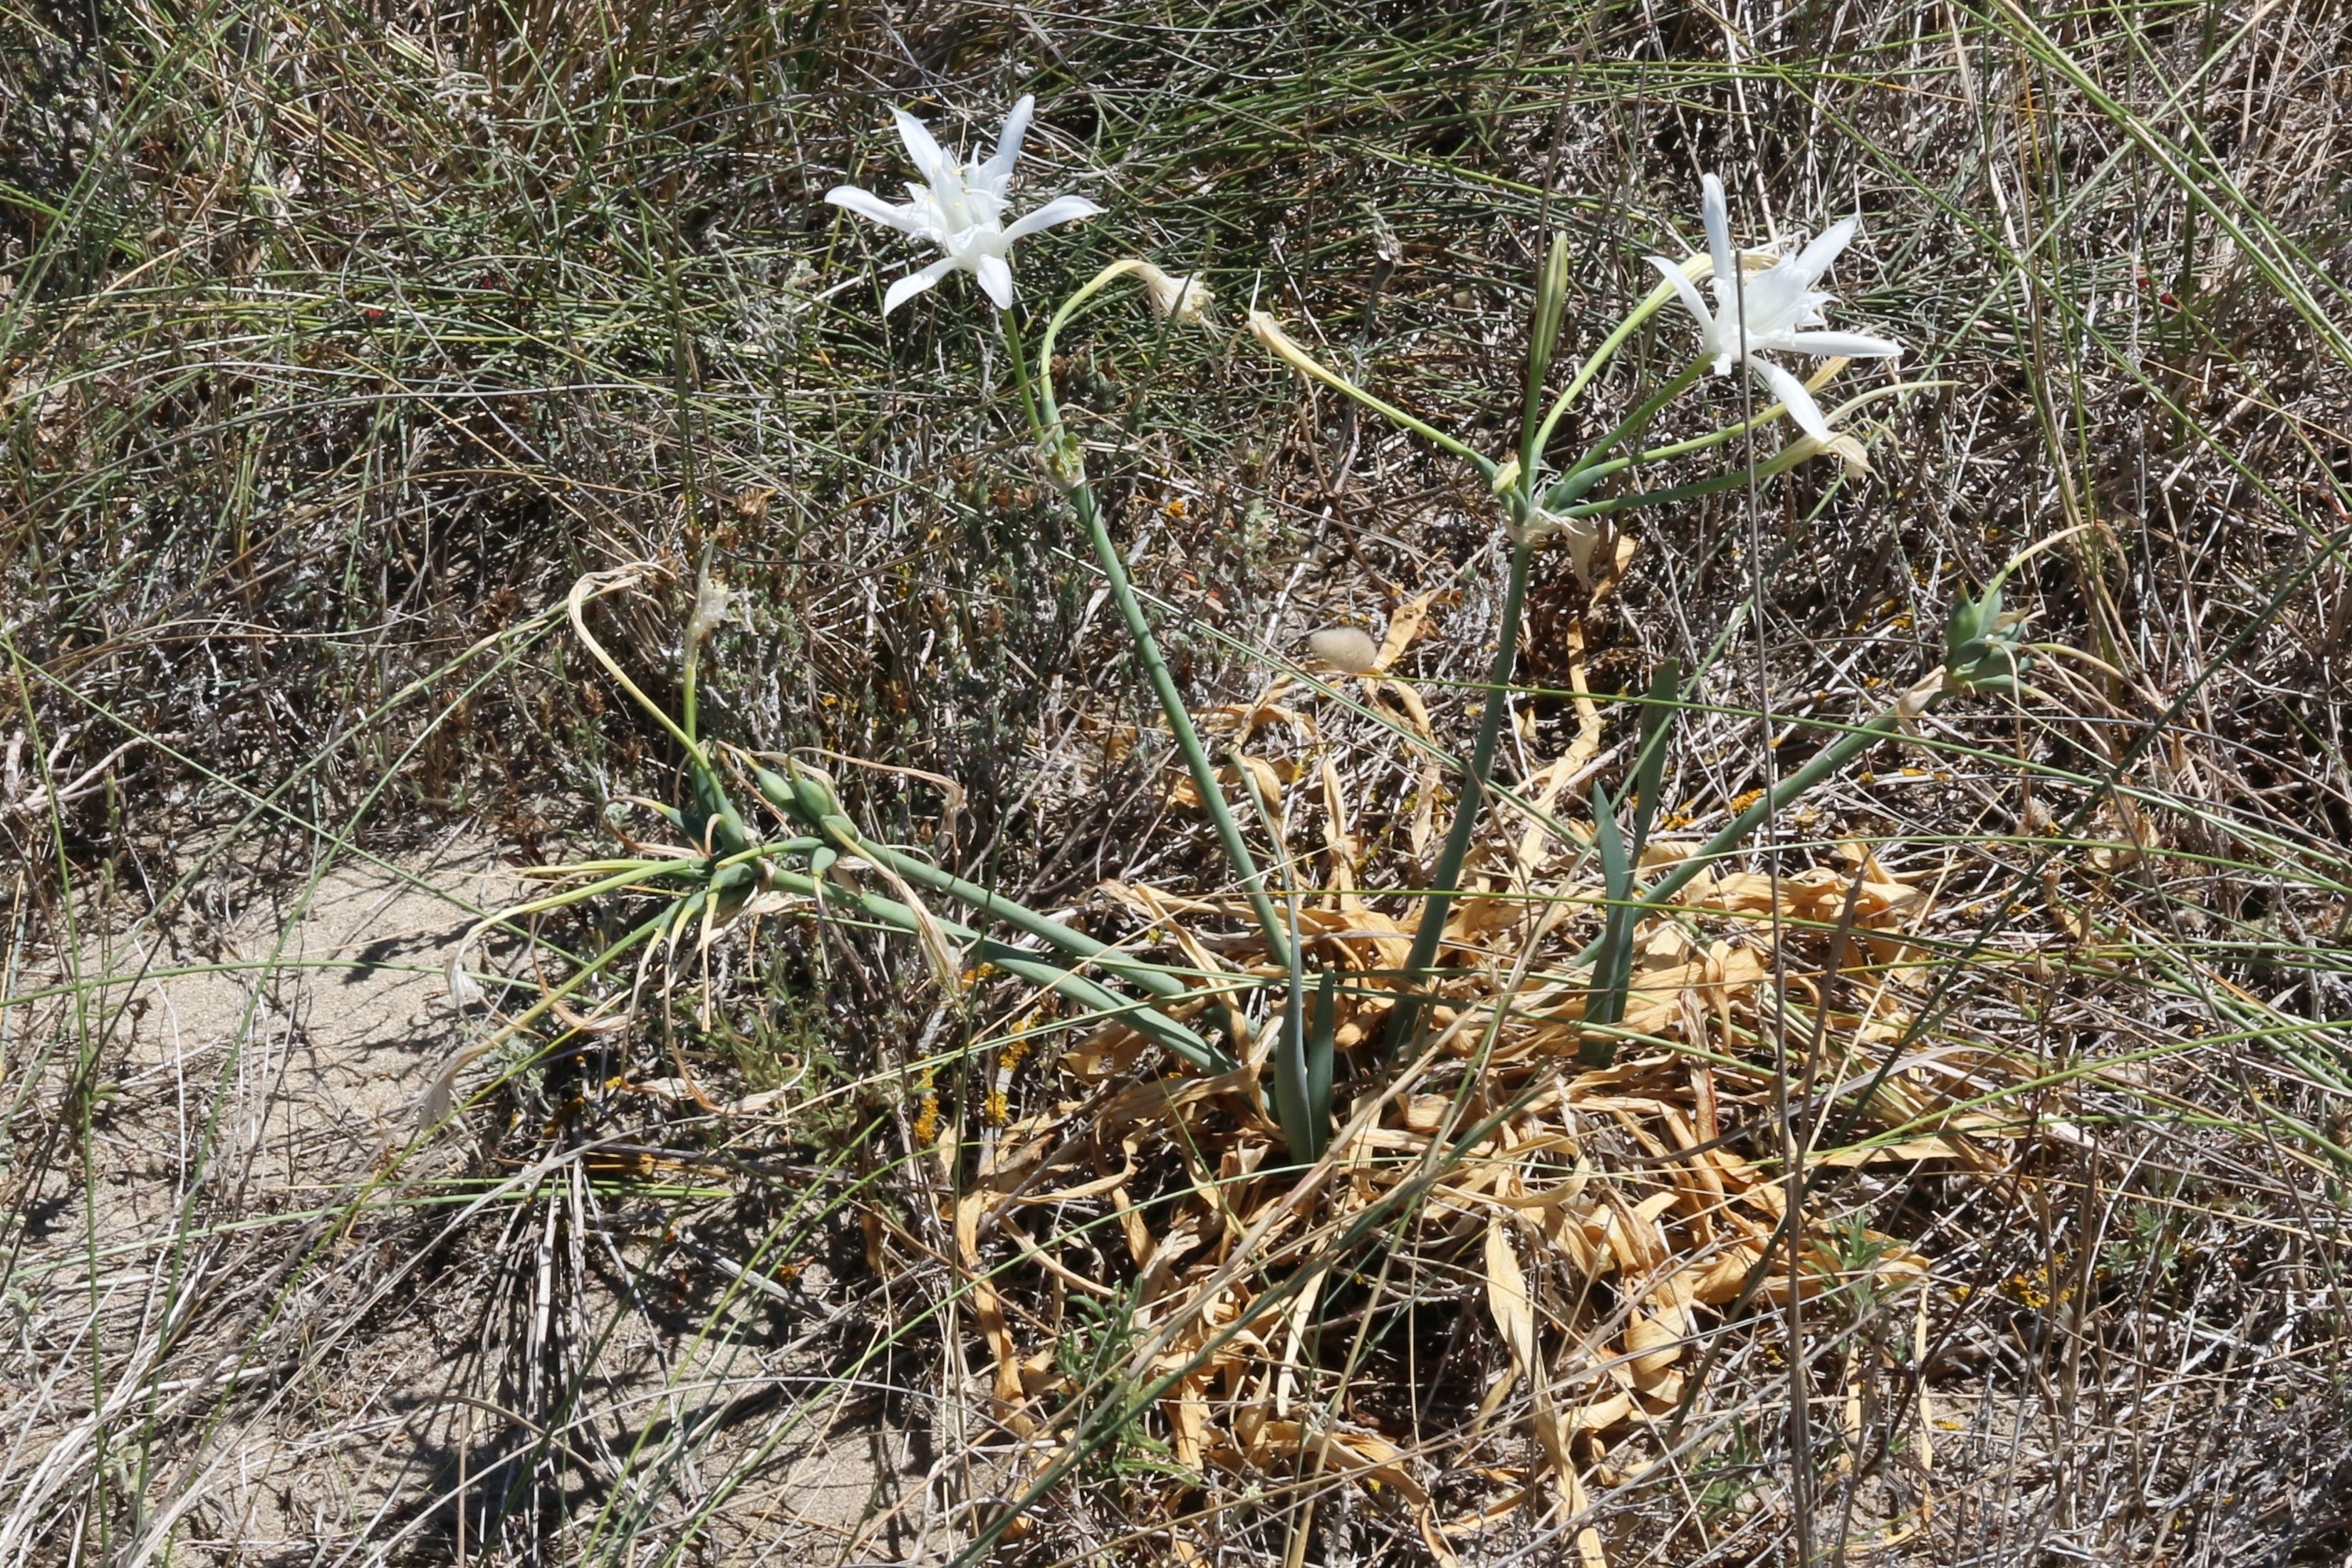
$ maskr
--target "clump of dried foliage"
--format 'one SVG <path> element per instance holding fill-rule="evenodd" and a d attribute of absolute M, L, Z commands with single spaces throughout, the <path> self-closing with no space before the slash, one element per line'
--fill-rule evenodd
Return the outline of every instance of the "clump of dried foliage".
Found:
<path fill-rule="evenodd" d="M 2336 1561 L 2352 1548 L 2341 1276 L 2352 1124 L 2352 816 L 2343 734 L 2352 634 L 2352 208 L 2342 26 L 2319 4 L 1684 7 L 770 5 L 169 8 L 0 12 L 0 899 L 1 1560 L 1227 1563 Z M 1638 518 L 1593 584 L 1545 558 L 1511 694 L 1483 690 L 1500 560 L 1490 500 L 1465 473 L 1226 338 L 1097 312 L 1049 366 L 1175 669 L 1318 970 L 1341 1063 L 1329 1153 L 1291 1162 L 1263 1077 L 1288 991 L 1220 862 L 1069 513 L 1023 436 L 1002 343 L 959 280 L 878 324 L 883 253 L 818 197 L 898 177 L 886 105 L 982 131 L 1034 89 L 1040 170 L 1112 210 L 1023 256 L 1030 305 L 1136 253 L 1275 309 L 1329 362 L 1491 449 L 1511 440 L 1531 277 L 1554 231 L 1573 247 L 1563 358 L 1587 351 L 1692 234 L 1686 193 L 1707 167 L 1782 233 L 1863 212 L 1840 318 L 1902 339 L 1921 378 L 1860 475 L 1819 465 Z M 1185 975 L 1196 1024 L 1238 1014 L 1236 1070 L 1205 1073 L 924 925 L 880 930 L 857 899 L 915 897 L 856 861 L 679 918 L 659 879 L 582 897 L 560 869 L 697 856 L 680 749 L 583 650 L 583 631 L 667 714 L 698 643 L 701 727 L 734 752 L 823 768 L 856 829 Z M 1582 1066 L 1585 950 L 1605 919 L 1585 802 L 1628 781 L 1648 672 L 1671 658 L 1698 675 L 1668 758 L 1652 863 L 1669 862 L 1936 665 L 1943 615 L 2021 551 L 2067 528 L 2008 584 L 2046 655 L 2016 696 L 1948 704 L 1778 814 L 1764 837 L 1643 920 L 1614 1062 Z M 1479 705 L 1508 700 L 1500 804 L 1476 842 L 1429 1030 L 1401 1061 L 1378 1047 Z M 366 1113 L 286 1087 L 325 977 L 450 967 L 403 1049 L 399 1103 Z M 456 894 L 434 944 L 298 956 L 289 936 L 354 866 L 407 878 L 455 831 L 496 841 L 534 884 Z M 172 976 L 234 982 L 222 1028 L 153 1048 Z M 1305 637 L 1339 624 L 1370 633 L 1375 669 L 1316 668 Z M 1688 350 L 1661 317 L 1598 394 Z M 1670 417 L 1685 435 L 1729 418 L 1719 382 Z M 663 935 L 603 968 L 595 956 L 650 918 Z"/>

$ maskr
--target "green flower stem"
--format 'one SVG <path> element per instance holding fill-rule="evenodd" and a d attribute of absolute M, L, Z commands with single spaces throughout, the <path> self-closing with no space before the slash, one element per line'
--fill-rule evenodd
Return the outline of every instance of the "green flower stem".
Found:
<path fill-rule="evenodd" d="M 1607 434 L 1592 444 L 1547 493 L 1547 507 L 1566 502 L 1588 489 L 1596 476 L 1593 471 L 1601 457 L 1644 428 L 1667 403 L 1690 387 L 1704 374 L 1707 364 L 1703 357 L 1690 361 Z"/>
<path fill-rule="evenodd" d="M 1041 440 L 1045 439 L 1048 424 L 1058 427 L 1058 411 L 1048 413 L 1052 402 L 1050 358 L 1045 366 L 1046 379 L 1043 392 L 1047 407 L 1042 410 L 1038 401 L 1039 390 L 1030 378 L 1016 317 L 1012 309 L 1006 308 L 999 311 L 1001 327 L 1007 346 L 1024 416 L 1032 430 Z"/>
<path fill-rule="evenodd" d="M 1079 310 L 1111 283 L 1122 277 L 1138 275 L 1146 266 L 1139 257 L 1115 260 L 1071 295 L 1049 319 L 1041 340 L 1041 359 L 1049 368 L 1059 333 Z M 1046 396 L 1050 408 L 1051 392 L 1048 383 Z M 1056 409 L 1052 415 L 1058 422 L 1059 415 Z"/>
<path fill-rule="evenodd" d="M 1744 487 L 1749 481 L 1749 471 L 1743 466 L 1703 480 L 1662 490 L 1642 492 L 1586 501 L 1559 508 L 1554 515 L 1563 517 L 1580 517 L 1681 501 Z M 1809 438 L 1793 443 L 1754 469 L 1754 477 L 1759 480 L 1775 476 L 1821 453 Z M 1601 465 L 1587 472 L 1595 479 L 1612 465 Z"/>
<path fill-rule="evenodd" d="M 1319 1158 L 1328 1141 L 1328 1093 L 1318 1098 L 1313 1090 L 1318 1075 L 1311 1058 L 1303 1009 L 1303 977 L 1299 967 L 1298 880 L 1277 827 L 1277 818 L 1248 768 L 1238 746 L 1232 747 L 1233 763 L 1272 845 L 1282 858 L 1293 958 L 1287 977 L 1285 1019 L 1273 1059 L 1276 1117 L 1293 1160 L 1303 1165 Z"/>
<path fill-rule="evenodd" d="M 816 780 L 803 777 L 791 780 L 766 768 L 757 768 L 754 775 L 758 789 L 770 803 L 824 832 L 838 848 L 887 867 L 910 883 L 954 898 L 985 917 L 998 920 L 1061 951 L 1116 973 L 1163 999 L 1181 1000 L 1198 997 L 1181 977 L 1164 967 L 1150 964 L 920 859 L 865 839 Z"/>
<path fill-rule="evenodd" d="M 1738 438 L 1786 414 L 1786 405 L 1777 402 L 1757 413 L 1752 420 L 1735 423 L 1707 434 L 1643 452 L 1625 461 L 1632 463 L 1647 463 L 1710 448 Z M 1892 383 L 1871 389 L 1831 409 L 1824 416 L 1834 431 L 1843 425 L 1853 413 L 1878 402 L 1913 392 L 1957 384 L 1947 381 L 1922 381 Z"/>
<path fill-rule="evenodd" d="M 1758 413 L 1752 420 L 1734 423 L 1705 434 L 1648 449 L 1622 457 L 1589 465 L 1584 472 L 1597 478 L 1609 476 L 1633 467 L 1708 450 L 1763 428 L 1785 413 L 1785 405 L 1776 402 Z M 1950 384 L 1940 382 L 1899 382 L 1874 389 L 1838 406 L 1825 416 L 1834 428 L 1843 426 L 1850 414 L 1869 404 L 1910 392 Z M 1745 469 L 1733 478 L 1744 483 Z M 1759 477 L 1767 471 L 1759 467 Z M 1768 471 L 1780 472 L 1780 466 Z"/>
<path fill-rule="evenodd" d="M 1662 281 L 1626 318 L 1583 364 L 1548 413 L 1531 446 L 1538 457 L 1546 449 L 1559 421 L 1597 374 L 1648 318 L 1676 296 L 1673 284 Z M 1684 264 L 1685 277 L 1698 277 L 1711 267 L 1711 259 L 1702 253 L 1689 257 Z M 1743 265 L 1757 266 L 1759 258 L 1744 257 Z"/>
<path fill-rule="evenodd" d="M 1247 895 L 1272 959 L 1286 970 L 1291 966 L 1290 946 L 1254 858 L 1240 831 L 1113 542 L 1086 475 L 1077 443 L 1064 425 L 1049 382 L 1033 384 L 1026 370 L 1017 322 L 1009 310 L 1003 315 L 1003 330 L 1033 429 L 1057 470 L 1076 516 L 1087 533 L 1131 641 L 1136 657 L 1159 703 L 1219 840 Z"/>
<path fill-rule="evenodd" d="M 567 601 L 567 610 L 576 635 L 593 656 L 627 694 L 678 742 L 693 765 L 708 769 L 708 756 L 693 737 L 640 689 L 586 628 L 583 608 L 588 600 L 610 590 L 614 574 L 591 574 L 581 578 L 574 585 Z"/>
<path fill-rule="evenodd" d="M 1892 706 L 1854 729 L 1849 730 L 1750 805 L 1646 893 L 1636 890 L 1629 897 L 1637 909 L 1662 907 L 1694 878 L 1738 848 L 1775 813 L 1785 809 L 1860 754 L 1899 732 L 1899 705 Z M 1574 960 L 1582 964 L 1596 956 L 1600 944 L 1596 942 Z"/>
<path fill-rule="evenodd" d="M 1497 644 L 1470 765 L 1453 823 L 1433 875 L 1401 984 L 1412 986 L 1434 960 L 1446 917 L 1488 786 L 1516 659 L 1516 646 L 1533 553 L 1532 541 L 1513 544 Z M 1423 998 L 1402 989 L 1386 1034 L 1384 1052 L 1394 1060 L 1414 1038 Z"/>
<path fill-rule="evenodd" d="M 1377 396 L 1324 365 L 1287 335 L 1270 315 L 1260 311 L 1251 313 L 1250 327 L 1265 347 L 1305 375 L 1332 388 L 1397 425 L 1420 435 L 1470 464 L 1491 486 L 1503 470 L 1493 461 L 1460 441 Z"/>
<path fill-rule="evenodd" d="M 623 862 L 620 868 L 597 880 L 499 909 L 473 926 L 467 935 L 467 943 L 494 926 L 503 926 L 522 917 L 568 906 L 603 894 L 669 876 L 691 876 L 706 872 L 707 862 L 698 859 Z"/>

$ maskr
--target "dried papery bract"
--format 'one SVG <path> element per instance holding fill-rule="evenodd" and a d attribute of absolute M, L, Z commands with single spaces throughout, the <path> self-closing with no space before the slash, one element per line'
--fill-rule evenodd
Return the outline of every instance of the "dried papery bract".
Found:
<path fill-rule="evenodd" d="M 1171 274 L 1150 263 L 1139 262 L 1135 271 L 1143 284 L 1154 312 L 1162 319 L 1191 326 L 1210 326 L 1215 324 L 1211 310 L 1214 297 L 1213 289 L 1192 274 Z"/>
<path fill-rule="evenodd" d="M 685 643 L 689 649 L 697 647 L 730 617 L 733 608 L 734 595 L 722 580 L 706 571 L 698 580 L 695 601 L 686 627 Z"/>
<path fill-rule="evenodd" d="M 1576 514 L 1554 515 L 1538 506 L 1530 508 L 1526 520 L 1507 523 L 1516 541 L 1532 549 L 1557 538 L 1569 552 L 1570 562 L 1580 580 L 1590 587 L 1593 580 L 1593 562 L 1604 533 L 1603 523 L 1595 517 Z"/>

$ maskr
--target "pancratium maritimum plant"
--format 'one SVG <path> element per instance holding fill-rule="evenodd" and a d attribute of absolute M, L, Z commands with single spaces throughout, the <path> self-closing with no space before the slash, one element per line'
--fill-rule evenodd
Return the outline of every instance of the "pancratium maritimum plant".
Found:
<path fill-rule="evenodd" d="M 1684 265 L 1655 255 L 1645 258 L 1664 275 L 1702 329 L 1703 354 L 1710 359 L 1714 374 L 1727 375 L 1739 363 L 1780 401 L 1806 433 L 1825 444 L 1833 441 L 1831 427 L 1802 380 L 1764 355 L 1775 352 L 1851 359 L 1899 357 L 1898 343 L 1863 334 L 1811 329 L 1827 325 L 1820 308 L 1833 298 L 1814 287 L 1859 230 L 1858 218 L 1846 217 L 1817 236 L 1794 256 L 1779 258 L 1760 272 L 1747 276 L 1731 246 L 1727 203 L 1721 182 L 1711 172 L 1703 176 L 1703 216 L 1716 304 L 1712 312 Z"/>
<path fill-rule="evenodd" d="M 1024 94 L 1007 115 L 992 157 L 963 162 L 950 156 L 921 121 L 902 110 L 892 110 L 898 133 L 922 180 L 908 183 L 908 202 L 895 205 L 861 188 L 845 184 L 829 191 L 824 201 L 940 248 L 942 258 L 894 281 L 885 295 L 884 316 L 958 270 L 971 273 L 993 304 L 1009 310 L 1015 296 L 1008 253 L 1016 241 L 1051 227 L 1099 214 L 1103 209 L 1085 196 L 1062 194 L 1008 224 L 1004 220 L 1007 187 L 1033 111 L 1034 98 Z"/>
<path fill-rule="evenodd" d="M 664 812 L 682 842 L 654 853 L 564 870 L 583 885 L 504 911 L 503 921 L 534 916 L 583 898 L 649 888 L 677 895 L 579 971 L 548 1007 L 641 946 L 640 969 L 699 927 L 704 944 L 723 922 L 790 904 L 845 913 L 919 941 L 945 990 L 960 996 L 964 974 L 983 964 L 1051 992 L 1075 1011 L 1049 1028 L 1113 1020 L 1245 1095 L 1271 1067 L 1273 1115 L 1293 1160 L 1315 1161 L 1329 1147 L 1339 969 L 1316 965 L 1314 935 L 1302 928 L 1297 870 L 1282 846 L 1281 804 L 1235 743 L 1222 771 L 1202 747 L 1087 474 L 1087 447 L 1059 408 L 1050 373 L 1058 334 L 1122 277 L 1140 289 L 1171 331 L 1207 320 L 1205 283 L 1131 256 L 1105 267 L 1051 312 L 1031 354 L 1019 311 L 999 309 L 1008 366 L 1042 465 L 1085 530 L 1133 651 L 1262 936 L 1263 962 L 1209 970 L 1160 963 L 961 877 L 944 864 L 868 837 L 824 775 L 797 758 L 721 747 L 700 736 L 693 688 L 698 634 L 725 612 L 724 594 L 706 584 L 688 626 L 682 725 L 663 713 L 595 643 L 581 612 L 594 580 L 574 591 L 573 630 L 607 672 L 668 728 L 686 754 L 692 795 Z M 1836 434 L 1840 423 L 1864 404 L 1906 389 L 1883 386 L 1845 402 L 1778 454 L 1684 484 L 1618 486 L 1650 465 L 1705 455 L 1779 418 L 1782 406 L 1726 429 L 1643 448 L 1643 432 L 1717 360 L 1719 340 L 1664 378 L 1633 385 L 1596 437 L 1553 446 L 1568 413 L 1646 321 L 1710 271 L 1769 273 L 1778 257 L 1728 253 L 1727 221 L 1711 246 L 1651 291 L 1575 368 L 1555 397 L 1550 378 L 1569 298 L 1570 249 L 1556 237 L 1538 280 L 1523 409 L 1514 450 L 1492 456 L 1333 372 L 1268 314 L 1251 312 L 1250 329 L 1275 355 L 1471 465 L 1501 514 L 1510 566 L 1490 675 L 1453 824 L 1429 873 L 1412 949 L 1396 969 L 1349 978 L 1350 992 L 1387 991 L 1391 1051 L 1419 1040 L 1419 1019 L 1446 980 L 1436 956 L 1493 777 L 1535 549 L 1561 536 L 1590 553 L 1605 516 L 1742 488 L 1830 451 L 1853 463 L 1867 432 Z M 1595 785 L 1590 842 L 1606 893 L 1605 928 L 1576 963 L 1591 966 L 1582 1019 L 1586 1060 L 1606 1061 L 1622 1029 L 1638 923 L 1802 793 L 1949 695 L 2020 693 L 2032 650 L 2000 601 L 1999 576 L 1979 598 L 1956 607 L 1940 667 L 1741 810 L 1717 837 L 1673 867 L 1645 872 L 1642 852 L 1662 797 L 1665 753 L 1685 682 L 1672 660 L 1653 674 L 1629 779 L 1613 799 Z M 932 183 L 918 189 L 926 203 L 948 185 L 967 195 L 978 181 L 902 116 L 901 128 Z M 1259 819 L 1291 888 L 1270 888 L 1237 825 L 1232 795 Z M 1377 675 L 1381 651 L 1360 633 L 1318 641 L 1329 667 Z M 1788 312 L 1819 314 L 1811 249 L 1791 265 Z M 770 835 L 733 804 L 744 776 L 791 831 Z M 1287 983 L 1281 1017 L 1254 1023 L 1237 998 Z M 1008 172 L 1030 108 L 1024 99 L 982 175 Z M 1848 356 L 1835 353 L 1800 390 L 1807 401 L 1841 370 Z M 968 925 L 931 910 L 940 900 L 962 906 Z M 1769 343 L 1752 333 L 1733 347 L 1749 357 Z M 984 287 L 1010 277 L 972 264 Z"/>
<path fill-rule="evenodd" d="M 1814 287 L 1856 226 L 1840 224 L 1792 258 L 1732 249 L 1719 184 L 1708 181 L 1707 250 L 1679 264 L 1578 365 L 1556 397 L 1549 382 L 1567 308 L 1570 256 L 1564 237 L 1554 239 L 1538 285 L 1522 421 L 1515 451 L 1490 456 L 1331 371 L 1267 313 L 1250 312 L 1250 331 L 1284 361 L 1472 465 L 1501 512 L 1510 560 L 1492 672 L 1452 826 L 1434 864 L 1389 1019 L 1390 1053 L 1414 1040 L 1436 976 L 1436 953 L 1491 782 L 1535 549 L 1564 538 L 1586 576 L 1611 515 L 1739 488 L 1828 453 L 1864 472 L 1863 434 L 1837 428 L 1854 411 L 1907 388 L 1878 387 L 1823 414 L 1812 397 L 1853 358 L 1893 356 L 1897 346 L 1880 339 L 1818 331 L 1824 296 Z M 1003 224 L 1003 193 L 1032 105 L 1024 99 L 986 162 L 955 163 L 911 116 L 898 115 L 899 130 L 926 180 L 902 209 L 846 187 L 831 193 L 834 203 L 939 244 L 949 255 L 889 289 L 890 307 L 955 269 L 971 270 L 995 304 L 1019 397 L 1044 465 L 1085 529 L 1140 666 L 1258 925 L 1272 971 L 1287 978 L 1287 1009 L 1271 1050 L 1275 1115 L 1294 1158 L 1316 1159 L 1329 1142 L 1335 974 L 1310 976 L 1295 901 L 1286 922 L 1239 829 L 1223 779 L 1233 777 L 1272 835 L 1276 813 L 1237 750 L 1223 777 L 1201 743 L 1087 475 L 1086 448 L 1063 416 L 1050 376 L 1032 375 L 1031 364 L 1051 365 L 1059 332 L 1118 278 L 1132 280 L 1170 326 L 1207 325 L 1210 293 L 1204 282 L 1132 256 L 1108 265 L 1055 309 L 1032 357 L 1003 253 L 1021 235 L 1099 210 L 1081 198 L 1061 197 L 1013 224 Z M 712 839 L 711 855 L 785 853 L 874 868 L 899 896 L 861 894 L 860 909 L 887 926 L 922 934 L 943 974 L 982 957 L 1107 1015 L 1122 1004 L 1102 983 L 1112 978 L 1146 997 L 1123 1005 L 1132 1027 L 1198 1066 L 1223 1073 L 1249 1055 L 1250 1028 L 1225 986 L 1205 994 L 1174 970 L 1131 956 L 909 854 L 866 840 L 814 771 L 793 764 L 788 776 L 761 771 L 760 792 L 806 833 L 772 847 L 730 851 L 729 833 Z M 1610 910 L 1602 936 L 1589 952 L 1588 1050 L 1607 1058 L 1624 998 L 1635 919 L 1676 889 L 1675 873 L 1644 893 L 1636 874 L 1656 806 L 1682 674 L 1670 661 L 1652 681 L 1631 781 L 1616 802 L 1595 787 L 1591 848 L 1601 862 Z M 1567 414 L 1645 322 L 1679 296 L 1702 321 L 1703 350 L 1670 375 L 1633 389 L 1624 412 L 1571 457 L 1553 450 Z M 1640 443 L 1658 415 L 1708 371 L 1741 363 L 1780 398 L 1747 422 L 1646 449 Z M 1990 691 L 2017 659 L 1997 614 L 1977 615 L 1990 626 L 1865 732 L 1885 736 L 1946 692 Z M 1787 412 L 1802 433 L 1775 455 L 1690 482 L 1646 489 L 1615 483 L 1647 466 L 1704 455 L 1764 427 Z M 921 911 L 915 890 L 959 901 L 1038 946 L 1013 947 Z M 1773 810 L 1868 744 L 1858 739 L 1834 746 L 1772 793 Z M 1737 849 L 1758 821 L 1751 809 L 1692 860 L 1697 865 Z M 1227 1051 L 1182 1022 L 1205 1001 L 1236 1049 Z M 1828 361 L 1802 382 L 1764 353 L 1815 353 Z M 810 877 L 768 866 L 766 888 L 795 892 Z M 1712 274 L 1717 303 L 1711 311 L 1696 284 Z M 689 827 L 718 817 L 699 805 Z"/>

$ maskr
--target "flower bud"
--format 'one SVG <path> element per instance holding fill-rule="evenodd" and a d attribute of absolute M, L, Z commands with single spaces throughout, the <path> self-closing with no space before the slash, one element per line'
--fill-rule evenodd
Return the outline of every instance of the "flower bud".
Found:
<path fill-rule="evenodd" d="M 1378 646 L 1368 633 L 1357 627 L 1339 626 L 1316 631 L 1308 635 L 1306 642 L 1310 653 L 1324 664 L 1349 674 L 1361 675 L 1376 672 L 1379 655 Z"/>

